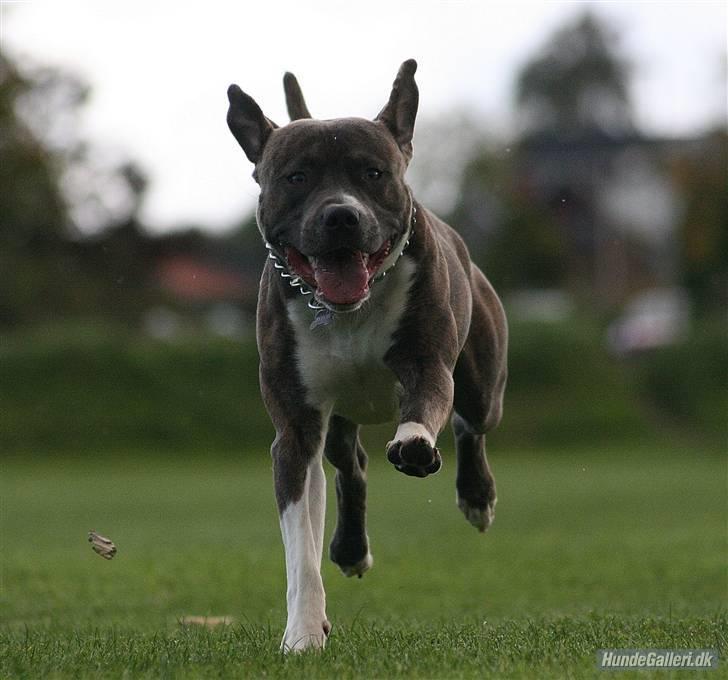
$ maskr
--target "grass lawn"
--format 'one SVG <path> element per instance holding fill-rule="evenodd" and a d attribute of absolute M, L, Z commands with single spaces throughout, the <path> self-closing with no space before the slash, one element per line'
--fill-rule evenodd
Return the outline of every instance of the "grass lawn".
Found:
<path fill-rule="evenodd" d="M 425 480 L 404 477 L 378 458 L 370 468 L 369 531 L 376 565 L 363 579 L 345 579 L 328 560 L 323 569 L 333 633 L 326 652 L 284 657 L 277 652 L 285 621 L 284 564 L 266 452 L 234 459 L 201 453 L 176 460 L 137 451 L 103 460 L 63 457 L 4 460 L 1 473 L 0 677 L 421 677 L 425 678 L 490 677 L 578 678 L 599 676 L 594 653 L 599 647 L 711 647 L 728 654 L 728 620 L 726 616 L 726 470 L 724 457 L 714 453 L 646 445 L 570 452 L 493 450 L 491 457 L 498 484 L 499 501 L 495 524 L 484 537 L 469 526 L 454 505 L 454 458 L 446 452 L 443 472 Z M 85 539 L 89 528 L 111 537 L 120 549 L 110 563 L 94 554 Z M 179 618 L 188 615 L 233 616 L 233 624 L 212 630 L 180 627 Z M 333 529 L 333 485 L 330 473 L 327 536 Z M 726 677 L 726 660 L 712 677 Z"/>

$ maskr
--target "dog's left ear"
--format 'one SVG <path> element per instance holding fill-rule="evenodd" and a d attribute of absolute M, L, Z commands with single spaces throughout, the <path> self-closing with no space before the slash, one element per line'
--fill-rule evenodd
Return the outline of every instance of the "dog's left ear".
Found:
<path fill-rule="evenodd" d="M 286 102 L 288 113 L 291 121 L 302 119 L 308 119 L 312 118 L 307 106 L 299 84 L 295 76 L 291 72 L 286 72 L 283 79 Z"/>
<path fill-rule="evenodd" d="M 227 122 L 231 131 L 251 162 L 257 164 L 262 155 L 263 148 L 271 132 L 278 127 L 275 123 L 266 117 L 254 99 L 240 89 L 237 85 L 232 84 L 228 89 L 229 108 L 227 115 Z"/>
<path fill-rule="evenodd" d="M 384 123 L 394 137 L 409 162 L 412 155 L 412 141 L 419 97 L 418 88 L 414 78 L 418 63 L 413 59 L 409 59 L 401 65 L 394 83 L 388 102 L 375 119 Z"/>

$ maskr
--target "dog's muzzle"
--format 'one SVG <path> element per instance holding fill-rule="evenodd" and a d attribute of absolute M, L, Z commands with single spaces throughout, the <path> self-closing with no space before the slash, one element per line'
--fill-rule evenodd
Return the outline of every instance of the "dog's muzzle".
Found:
<path fill-rule="evenodd" d="M 333 312 L 343 312 L 357 310 L 369 296 L 371 285 L 382 279 L 404 253 L 410 242 L 416 222 L 416 208 L 413 202 L 410 222 L 403 236 L 394 245 L 389 239 L 374 252 L 370 253 L 350 248 L 339 248 L 316 255 L 306 256 L 294 247 L 281 243 L 278 249 L 266 240 L 265 244 L 274 266 L 288 283 L 302 294 L 312 296 L 307 305 L 314 310 L 328 309 Z M 337 219 L 354 219 L 340 213 Z"/>
<path fill-rule="evenodd" d="M 360 250 L 340 249 L 314 256 L 305 256 L 293 247 L 286 247 L 284 253 L 287 261 L 294 272 L 316 291 L 316 296 L 322 301 L 344 306 L 357 304 L 368 296 L 370 284 L 379 271 L 382 264 L 391 251 L 391 241 L 386 241 L 375 253 L 367 253 Z"/>

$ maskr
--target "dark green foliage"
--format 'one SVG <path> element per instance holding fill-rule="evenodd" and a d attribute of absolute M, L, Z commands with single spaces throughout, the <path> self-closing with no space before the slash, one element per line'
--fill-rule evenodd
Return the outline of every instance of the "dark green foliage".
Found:
<path fill-rule="evenodd" d="M 88 324 L 0 338 L 0 450 L 5 451 L 63 450 L 112 451 L 126 447 L 152 447 L 159 450 L 200 449 L 235 451 L 253 445 L 269 446 L 273 433 L 258 391 L 257 352 L 252 339 L 239 342 L 198 335 L 183 336 L 171 343 L 140 337 L 122 329 Z M 618 441 L 659 436 L 666 422 L 694 438 L 715 438 L 724 432 L 726 360 L 723 326 L 718 325 L 673 348 L 666 348 L 623 362 L 609 355 L 601 328 L 593 322 L 529 323 L 511 321 L 508 382 L 503 422 L 492 435 L 495 442 L 528 445 L 564 445 L 598 441 Z M 386 438 L 389 427 L 376 429 Z"/>
<path fill-rule="evenodd" d="M 144 174 L 131 160 L 114 165 L 100 165 L 92 150 L 79 134 L 79 115 L 89 93 L 87 85 L 74 75 L 60 69 L 27 67 L 21 70 L 0 48 L 0 225 L 0 328 L 6 329 L 56 319 L 63 315 L 81 316 L 94 313 L 125 321 L 140 315 L 134 304 L 144 307 L 149 273 L 148 240 L 135 218 L 147 183 Z M 81 238 L 81 227 L 93 233 L 113 227 L 116 233 L 109 236 L 106 251 L 97 240 Z M 96 215 L 92 223 L 81 224 L 78 216 L 83 213 Z M 126 198 L 126 208 L 111 209 L 108 203 L 120 202 L 120 196 Z"/>
<path fill-rule="evenodd" d="M 71 106 L 75 106 L 83 98 L 82 89 L 75 79 L 57 73 L 54 79 L 47 72 L 42 80 L 23 75 L 5 53 L 0 51 L 0 175 L 0 252 L 22 249 L 32 250 L 39 254 L 46 254 L 57 246 L 67 223 L 67 208 L 58 183 L 63 161 L 62 152 L 52 149 L 40 138 L 36 129 L 27 123 L 27 118 L 42 116 L 43 107 L 30 107 L 30 117 L 18 110 L 20 103 L 32 104 L 32 96 L 39 92 L 46 95 L 54 89 L 75 91 Z"/>
<path fill-rule="evenodd" d="M 698 312 L 706 315 L 723 313 L 728 302 L 728 198 L 726 194 L 728 179 L 728 131 L 724 128 L 709 136 L 707 153 L 687 155 L 673 163 L 673 172 L 677 185 L 686 193 L 685 208 L 678 230 L 677 239 L 682 265 L 682 282 L 690 293 Z"/>
<path fill-rule="evenodd" d="M 566 323 L 511 323 L 509 354 L 509 381 L 504 412 L 503 435 L 521 443 L 564 444 L 593 440 L 622 441 L 638 436 L 649 437 L 655 434 L 654 426 L 646 419 L 645 405 L 630 386 L 627 374 L 617 360 L 607 353 L 603 335 L 595 324 L 570 322 Z M 494 437 L 501 437 L 497 430 Z"/>
<path fill-rule="evenodd" d="M 569 266 L 568 254 L 569 246 L 564 230 L 553 210 L 548 206 L 539 204 L 537 196 L 525 195 L 517 165 L 519 153 L 507 159 L 498 157 L 483 149 L 465 168 L 461 182 L 460 199 L 449 219 L 468 243 L 473 259 L 487 275 L 496 290 L 502 293 L 525 288 L 564 288 L 568 282 Z"/>
<path fill-rule="evenodd" d="M 90 326 L 71 333 L 4 341 L 0 354 L 0 402 L 3 412 L 0 438 L 2 450 L 78 449 L 102 452 L 135 445 L 166 449 L 213 448 L 233 449 L 270 440 L 272 431 L 258 393 L 257 354 L 252 342 L 240 344 L 208 337 L 186 340 L 171 344 L 136 338 L 124 332 L 99 331 Z"/>
<path fill-rule="evenodd" d="M 723 323 L 713 322 L 698 325 L 689 339 L 675 345 L 659 349 L 634 359 L 635 379 L 642 394 L 657 407 L 663 418 L 670 421 L 674 427 L 687 426 L 697 427 L 727 435 L 728 418 L 728 331 Z"/>

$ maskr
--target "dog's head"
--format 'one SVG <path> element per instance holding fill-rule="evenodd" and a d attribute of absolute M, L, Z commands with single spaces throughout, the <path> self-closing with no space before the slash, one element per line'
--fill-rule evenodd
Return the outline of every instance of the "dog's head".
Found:
<path fill-rule="evenodd" d="M 414 78 L 417 62 L 408 59 L 400 68 L 387 104 L 373 121 L 357 118 L 317 120 L 311 118 L 297 82 L 291 74 L 286 74 L 284 81 L 291 123 L 280 128 L 264 115 L 256 102 L 235 84 L 228 89 L 229 107 L 227 119 L 231 131 L 255 167 L 254 177 L 260 186 L 257 220 L 263 237 L 286 257 L 289 267 L 315 290 L 317 299 L 337 312 L 356 309 L 368 298 L 370 282 L 396 255 L 408 230 L 413 207 L 411 195 L 404 181 L 404 174 L 412 154 L 412 139 L 418 103 L 418 91 Z"/>

